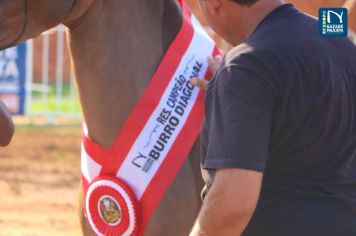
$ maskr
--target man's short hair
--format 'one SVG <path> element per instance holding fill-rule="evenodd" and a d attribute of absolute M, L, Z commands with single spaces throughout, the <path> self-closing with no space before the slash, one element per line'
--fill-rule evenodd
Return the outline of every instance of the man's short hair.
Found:
<path fill-rule="evenodd" d="M 231 0 L 234 2 L 241 5 L 251 6 L 252 5 L 259 0 Z"/>

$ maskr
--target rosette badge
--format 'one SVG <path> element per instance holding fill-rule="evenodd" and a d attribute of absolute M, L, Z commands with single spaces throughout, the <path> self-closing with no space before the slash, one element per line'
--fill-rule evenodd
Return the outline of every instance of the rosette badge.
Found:
<path fill-rule="evenodd" d="M 114 236 L 120 235 L 125 236 L 134 236 L 139 234 L 138 221 L 139 217 L 139 205 L 135 196 L 131 189 L 122 181 L 113 177 L 99 177 L 93 181 L 88 190 L 86 197 L 86 210 L 89 222 L 93 229 L 97 235 Z"/>

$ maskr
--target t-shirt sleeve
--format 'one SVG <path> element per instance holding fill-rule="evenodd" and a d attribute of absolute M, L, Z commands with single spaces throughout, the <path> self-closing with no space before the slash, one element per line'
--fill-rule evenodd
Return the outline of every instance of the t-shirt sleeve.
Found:
<path fill-rule="evenodd" d="M 268 158 L 268 149 L 269 145 L 272 121 L 272 112 L 274 105 L 274 91 L 272 83 L 261 74 L 247 68 L 234 65 L 233 67 L 225 68 L 214 80 L 207 90 L 211 90 L 210 105 L 206 113 L 206 119 L 208 130 L 208 140 L 207 151 L 203 165 L 204 169 L 236 168 L 249 169 L 263 172 Z"/>

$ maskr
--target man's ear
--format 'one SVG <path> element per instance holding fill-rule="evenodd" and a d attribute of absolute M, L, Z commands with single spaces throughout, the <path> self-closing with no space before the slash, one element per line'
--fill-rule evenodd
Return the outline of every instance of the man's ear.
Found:
<path fill-rule="evenodd" d="M 219 12 L 220 8 L 222 4 L 222 0 L 206 0 L 211 14 L 213 15 L 217 15 Z"/>

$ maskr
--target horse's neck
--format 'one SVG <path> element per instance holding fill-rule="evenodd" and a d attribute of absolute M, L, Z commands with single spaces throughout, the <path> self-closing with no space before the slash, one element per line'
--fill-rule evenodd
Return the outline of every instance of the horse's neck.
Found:
<path fill-rule="evenodd" d="M 181 22 L 181 13 L 174 0 L 156 0 L 155 2 L 138 0 L 123 1 L 111 0 L 97 0 L 83 17 L 74 25 L 69 30 L 70 47 L 76 78 L 77 87 L 85 121 L 88 127 L 90 137 L 104 146 L 111 146 L 124 121 L 143 92 L 169 44 L 179 30 Z"/>

